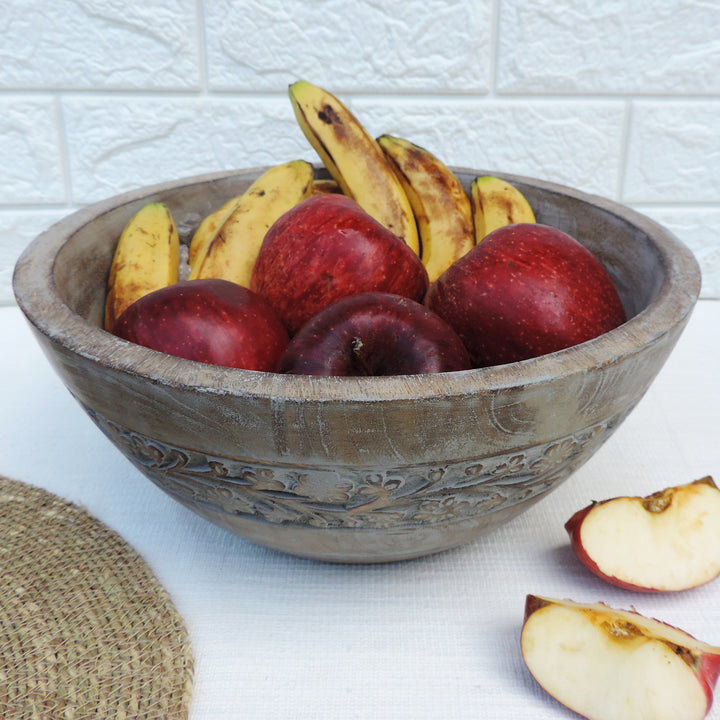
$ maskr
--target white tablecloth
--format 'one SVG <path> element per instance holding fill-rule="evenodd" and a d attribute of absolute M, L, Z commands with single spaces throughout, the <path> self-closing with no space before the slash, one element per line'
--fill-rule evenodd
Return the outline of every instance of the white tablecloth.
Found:
<path fill-rule="evenodd" d="M 259 547 L 207 523 L 166 496 L 128 463 L 93 425 L 54 374 L 17 308 L 0 308 L 2 399 L 0 403 L 0 473 L 44 488 L 81 505 L 127 540 L 145 559 L 170 594 L 188 626 L 195 656 L 195 680 L 190 720 L 257 719 L 367 720 L 568 718 L 575 717 L 541 690 L 524 666 L 519 650 L 519 635 L 527 592 L 628 607 L 671 623 L 710 643 L 720 645 L 720 580 L 684 593 L 664 595 L 631 594 L 591 576 L 573 557 L 563 525 L 569 515 L 592 500 L 623 494 L 644 494 L 711 474 L 720 483 L 720 301 L 700 301 L 674 353 L 645 397 L 605 446 L 558 490 L 506 526 L 463 548 L 410 562 L 368 566 L 334 565 L 302 560 Z M 720 697 L 709 717 L 720 719 Z"/>

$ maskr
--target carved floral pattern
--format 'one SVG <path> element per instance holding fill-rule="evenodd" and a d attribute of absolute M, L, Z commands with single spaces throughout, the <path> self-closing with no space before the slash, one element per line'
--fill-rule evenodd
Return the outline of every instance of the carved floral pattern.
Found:
<path fill-rule="evenodd" d="M 93 420 L 133 463 L 168 493 L 191 505 L 199 504 L 224 513 L 251 517 L 273 523 L 307 525 L 320 528 L 397 528 L 457 521 L 501 508 L 505 508 L 542 496 L 584 460 L 593 448 L 601 444 L 621 419 L 614 418 L 553 442 L 506 454 L 437 466 L 417 466 L 370 471 L 347 468 L 317 470 L 280 464 L 264 464 L 246 460 L 211 456 L 178 448 L 142 435 L 88 410 Z"/>

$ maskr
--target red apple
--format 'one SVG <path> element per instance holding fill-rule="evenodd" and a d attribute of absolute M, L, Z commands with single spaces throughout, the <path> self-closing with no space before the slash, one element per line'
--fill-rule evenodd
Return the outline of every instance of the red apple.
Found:
<path fill-rule="evenodd" d="M 250 287 L 263 296 L 274 306 L 292 336 L 313 316 L 332 302 L 345 296 L 372 291 L 396 294 L 422 301 L 428 286 L 427 273 L 418 255 L 399 238 L 364 211 L 349 197 L 336 194 L 321 194 L 305 200 L 279 218 L 267 232 L 255 263 Z"/>
<path fill-rule="evenodd" d="M 231 367 L 274 372 L 278 361 L 289 340 L 286 330 L 273 309 L 263 298 L 244 287 L 222 279 L 200 279 L 180 282 L 152 292 L 137 300 L 120 315 L 113 329 L 114 334 L 132 342 L 175 356 L 207 363 Z"/>
<path fill-rule="evenodd" d="M 610 277 L 598 259 L 578 241 L 556 228 L 536 223 L 519 223 L 497 229 L 451 266 L 434 282 L 426 296 L 426 304 L 453 327 L 466 345 L 475 366 L 489 366 L 527 359 L 582 343 L 622 324 L 626 318 L 622 303 Z"/>
<path fill-rule="evenodd" d="M 353 376 L 376 376 L 443 372 L 470 369 L 470 361 L 466 349 L 457 335 L 444 321 L 420 303 L 398 295 L 370 292 L 341 298 L 323 309 L 301 328 L 288 345 L 279 363 L 280 372 L 314 375 Z"/>
<path fill-rule="evenodd" d="M 577 557 L 591 571 L 608 582 L 632 590 L 656 592 L 685 590 L 707 583 L 720 575 L 720 492 L 710 476 L 688 484 L 669 488 L 645 497 L 619 497 L 593 503 L 575 513 L 565 525 Z"/>
<path fill-rule="evenodd" d="M 635 611 L 615 610 L 602 603 L 588 604 L 527 595 L 521 639 L 522 656 L 530 672 L 544 690 L 560 702 L 577 713 L 592 720 L 637 720 L 641 717 L 656 720 L 702 720 L 711 709 L 714 687 L 720 672 L 720 648 L 702 642 L 685 632 L 660 621 L 644 617 Z"/>

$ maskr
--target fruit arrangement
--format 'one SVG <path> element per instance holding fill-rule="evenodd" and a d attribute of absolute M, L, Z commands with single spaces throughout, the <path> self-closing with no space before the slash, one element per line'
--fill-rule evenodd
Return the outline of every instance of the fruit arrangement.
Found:
<path fill-rule="evenodd" d="M 523 360 L 585 342 L 622 324 L 627 318 L 614 284 L 602 264 L 575 239 L 556 228 L 538 223 L 530 203 L 516 187 L 498 177 L 478 176 L 467 191 L 453 171 L 434 154 L 404 138 L 384 134 L 375 139 L 341 101 L 326 90 L 303 80 L 289 86 L 289 97 L 298 124 L 332 179 L 317 179 L 312 164 L 299 159 L 268 168 L 244 193 L 225 202 L 200 222 L 186 248 L 181 245 L 169 209 L 159 202 L 144 207 L 130 220 L 118 243 L 110 273 L 104 328 L 150 348 L 189 359 L 263 371 L 327 375 L 428 373 L 461 370 Z M 285 328 L 287 343 L 327 307 L 355 294 L 353 323 L 314 324 L 315 361 L 279 364 L 279 354 L 223 349 L 232 341 L 274 347 L 279 341 L 278 320 Z M 384 355 L 380 336 L 394 339 L 398 363 L 368 357 L 369 347 Z M 243 293 L 223 291 L 220 305 L 210 280 L 231 282 L 245 289 Z M 345 337 L 344 344 L 316 336 L 320 331 Z M 190 326 L 189 307 L 207 318 Z M 422 313 L 407 303 L 397 303 L 399 297 L 424 306 Z M 248 322 L 259 314 L 265 316 L 265 324 Z M 324 355 L 320 348 L 333 347 L 334 358 Z M 454 358 L 446 357 L 450 347 L 459 348 Z M 187 264 L 178 258 L 186 250 Z"/>
<path fill-rule="evenodd" d="M 431 153 L 408 140 L 387 134 L 374 139 L 343 103 L 325 89 L 300 80 L 288 88 L 297 122 L 332 178 L 319 180 L 311 163 L 298 159 L 269 168 L 242 194 L 224 203 L 200 222 L 186 248 L 182 246 L 169 209 L 160 203 L 147 204 L 129 222 L 118 241 L 108 281 L 105 328 L 122 338 L 181 358 L 238 368 L 288 374 L 343 376 L 452 372 L 525 360 L 585 342 L 624 323 L 626 315 L 614 284 L 598 258 L 567 233 L 537 221 L 532 206 L 517 188 L 497 176 L 476 176 L 467 192 L 451 169 Z M 520 641 L 522 656 L 530 673 L 551 696 L 590 720 L 701 719 L 709 712 L 720 669 L 720 649 L 665 623 L 600 603 L 588 604 L 528 594 Z M 710 477 L 641 497 L 620 497 L 592 503 L 574 514 L 564 525 L 578 561 L 601 580 L 634 592 L 675 592 L 697 587 L 720 576 L 720 491 Z"/>

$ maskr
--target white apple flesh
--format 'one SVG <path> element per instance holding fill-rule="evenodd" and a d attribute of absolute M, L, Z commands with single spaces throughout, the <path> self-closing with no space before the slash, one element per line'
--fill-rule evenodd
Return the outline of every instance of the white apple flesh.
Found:
<path fill-rule="evenodd" d="M 720 575 L 720 491 L 709 476 L 688 484 L 669 488 L 645 497 L 618 497 L 591 504 L 574 514 L 565 525 L 577 557 L 587 568 L 606 581 L 627 589 L 650 592 L 680 591 L 707 583 Z"/>
<path fill-rule="evenodd" d="M 642 616 L 635 611 L 615 610 L 602 603 L 586 604 L 528 595 L 521 638 L 522 655 L 529 671 L 545 691 L 570 709 L 591 720 L 703 720 L 712 705 L 714 687 L 720 672 L 720 648 L 702 642 L 685 632 L 662 622 Z"/>

